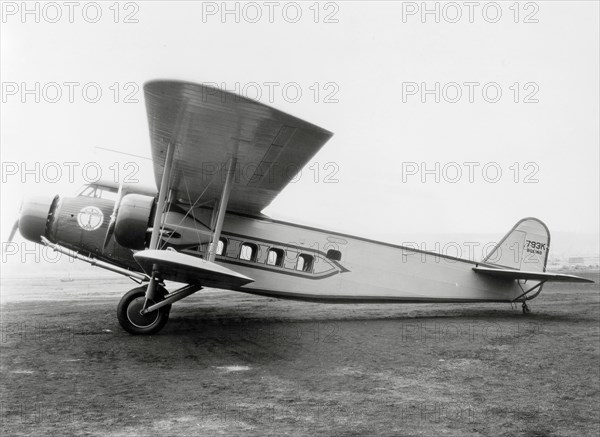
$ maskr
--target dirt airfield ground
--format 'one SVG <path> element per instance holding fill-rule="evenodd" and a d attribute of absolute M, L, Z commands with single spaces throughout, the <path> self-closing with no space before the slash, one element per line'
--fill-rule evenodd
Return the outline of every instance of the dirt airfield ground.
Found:
<path fill-rule="evenodd" d="M 600 295 L 598 271 L 586 273 L 596 284 L 549 284 L 531 306 L 533 312 L 527 316 L 505 304 L 435 305 L 328 305 L 276 300 L 233 292 L 203 291 L 173 306 L 169 324 L 158 336 L 133 337 L 119 328 L 114 310 L 122 293 L 135 285 L 128 280 L 88 274 L 65 281 L 65 277 L 9 278 L 2 279 L 1 435 L 261 435 L 478 435 L 577 436 L 600 434 L 600 377 L 599 354 Z"/>

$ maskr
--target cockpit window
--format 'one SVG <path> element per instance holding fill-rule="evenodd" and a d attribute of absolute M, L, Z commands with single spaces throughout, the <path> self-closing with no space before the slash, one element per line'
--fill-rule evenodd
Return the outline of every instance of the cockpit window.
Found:
<path fill-rule="evenodd" d="M 92 197 L 100 197 L 96 195 L 96 186 L 89 185 L 85 185 L 81 190 L 78 195 L 79 196 Z"/>
<path fill-rule="evenodd" d="M 84 185 L 84 186 L 79 193 L 78 196 L 90 197 L 95 198 L 100 198 L 115 201 L 117 200 L 118 190 L 111 187 L 107 187 L 96 185 Z"/>

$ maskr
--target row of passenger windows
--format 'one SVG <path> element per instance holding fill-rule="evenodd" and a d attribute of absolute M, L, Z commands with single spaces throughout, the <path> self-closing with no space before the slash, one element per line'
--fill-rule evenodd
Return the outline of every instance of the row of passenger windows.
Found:
<path fill-rule="evenodd" d="M 245 242 L 241 244 L 239 252 L 239 259 L 248 261 L 257 262 L 259 248 L 257 244 Z M 311 273 L 313 270 L 315 260 L 314 256 L 303 253 L 299 253 L 295 265 L 295 270 Z M 279 267 L 284 267 L 285 250 L 280 248 L 270 248 L 267 253 L 266 264 Z M 227 241 L 224 237 L 219 240 L 216 252 L 217 256 L 226 254 L 227 248 Z M 341 261 L 341 252 L 334 250 L 328 250 L 326 257 L 336 261 Z M 285 267 L 294 268 L 288 264 Z"/>

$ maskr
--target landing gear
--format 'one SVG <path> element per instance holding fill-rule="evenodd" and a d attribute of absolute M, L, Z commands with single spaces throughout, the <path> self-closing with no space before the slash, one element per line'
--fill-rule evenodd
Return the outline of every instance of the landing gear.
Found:
<path fill-rule="evenodd" d="M 153 311 L 143 314 L 142 313 L 146 299 L 145 297 L 147 285 L 133 289 L 126 293 L 119 302 L 117 309 L 117 315 L 120 325 L 128 332 L 135 335 L 138 334 L 148 335 L 157 333 L 164 327 L 168 320 L 171 305 L 166 305 Z M 166 290 L 157 284 L 157 294 L 163 297 L 167 294 Z M 157 302 L 150 300 L 147 305 L 147 307 Z"/>
<path fill-rule="evenodd" d="M 522 311 L 524 315 L 528 315 L 531 311 L 527 305 L 526 301 L 534 299 L 536 297 L 541 293 L 543 285 L 547 280 L 543 280 L 526 290 L 523 289 L 523 283 L 527 283 L 526 279 L 522 284 L 522 280 L 516 281 L 523 292 L 510 302 L 515 304 L 520 301 L 522 302 Z M 529 294 L 533 292 L 537 289 L 536 293 Z"/>

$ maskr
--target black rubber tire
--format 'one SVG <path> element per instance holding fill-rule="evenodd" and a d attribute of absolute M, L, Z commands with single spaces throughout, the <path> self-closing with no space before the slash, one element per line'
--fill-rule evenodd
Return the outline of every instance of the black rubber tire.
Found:
<path fill-rule="evenodd" d="M 163 328 L 168 321 L 171 305 L 167 305 L 143 316 L 139 313 L 144 303 L 146 290 L 147 286 L 141 286 L 128 291 L 121 299 L 117 308 L 117 318 L 122 328 L 131 334 L 138 335 L 149 335 L 157 333 Z M 158 292 L 162 296 L 168 294 L 163 287 L 159 286 Z"/>

